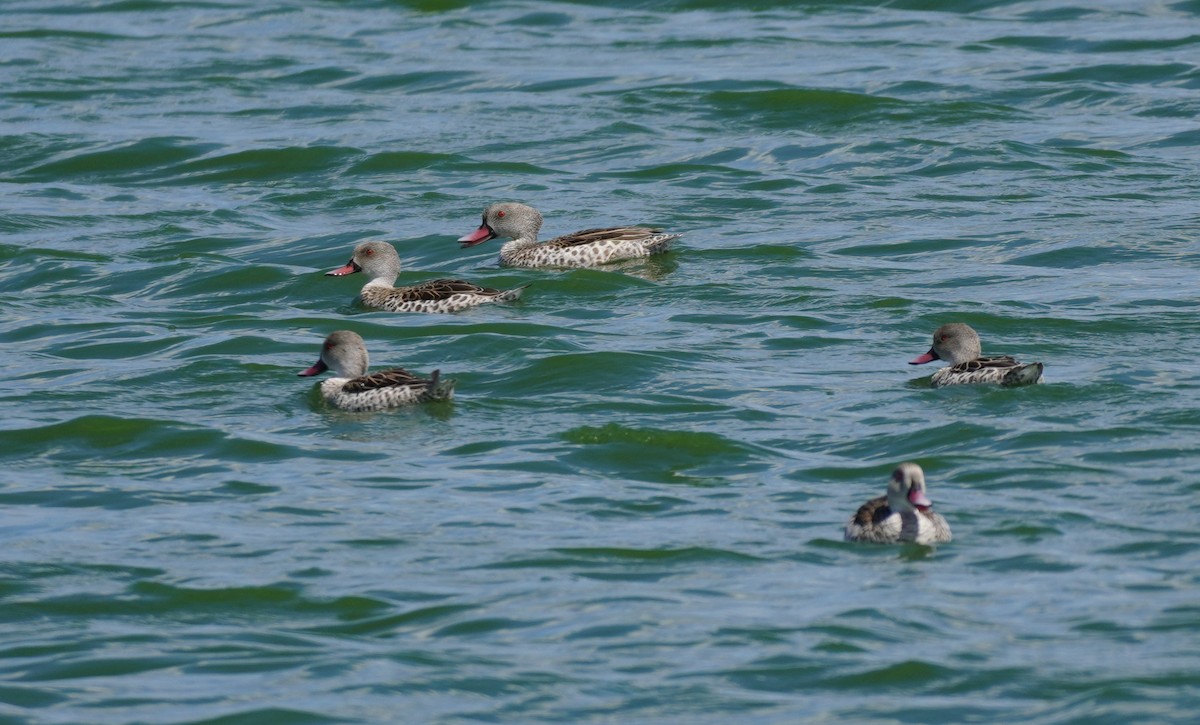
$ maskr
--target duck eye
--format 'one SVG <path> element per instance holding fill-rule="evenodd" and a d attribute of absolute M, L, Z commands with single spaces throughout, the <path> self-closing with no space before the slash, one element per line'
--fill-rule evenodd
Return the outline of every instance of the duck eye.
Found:
<path fill-rule="evenodd" d="M 365 250 L 365 255 L 369 256 L 373 255 L 376 251 L 373 249 L 369 248 Z"/>
<path fill-rule="evenodd" d="M 940 341 L 945 341 L 948 339 L 949 335 L 945 334 L 944 334 L 940 336 Z"/>

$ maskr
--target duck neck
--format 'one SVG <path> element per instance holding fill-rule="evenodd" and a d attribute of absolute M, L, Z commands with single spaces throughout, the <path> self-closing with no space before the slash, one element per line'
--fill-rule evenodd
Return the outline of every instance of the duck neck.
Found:
<path fill-rule="evenodd" d="M 910 515 L 915 514 L 916 510 L 903 493 L 889 491 L 887 498 L 889 509 L 893 512 L 903 515 Z"/>
<path fill-rule="evenodd" d="M 501 247 L 501 254 L 510 253 L 537 245 L 537 238 L 535 234 L 527 234 L 510 240 Z"/>
<path fill-rule="evenodd" d="M 393 273 L 384 273 L 374 277 L 364 284 L 364 287 L 393 287 L 398 275 Z"/>

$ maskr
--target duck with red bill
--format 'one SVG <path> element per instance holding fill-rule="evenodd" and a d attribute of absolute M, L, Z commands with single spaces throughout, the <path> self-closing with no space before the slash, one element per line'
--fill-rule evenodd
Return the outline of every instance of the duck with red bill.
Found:
<path fill-rule="evenodd" d="M 939 369 L 931 378 L 932 388 L 961 384 L 995 384 L 1008 387 L 1039 383 L 1044 381 L 1042 374 L 1044 366 L 1041 362 L 1024 364 L 1009 356 L 982 357 L 980 338 L 974 329 L 963 323 L 948 323 L 938 328 L 933 335 L 933 343 L 929 351 L 911 360 L 909 365 L 918 365 L 940 360 L 948 362 L 949 366 Z"/>

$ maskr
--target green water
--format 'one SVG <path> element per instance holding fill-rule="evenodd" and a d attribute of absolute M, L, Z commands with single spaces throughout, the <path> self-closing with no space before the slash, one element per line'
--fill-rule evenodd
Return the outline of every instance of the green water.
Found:
<path fill-rule="evenodd" d="M 1041 2 L 889 3 L 194 2 L 123 1 L 64 4 L 17 0 L 0 4 L 0 466 L 0 723 L 798 723 L 1189 723 L 1200 705 L 1198 257 L 1200 6 Z M 543 211 L 547 236 L 608 224 L 649 223 L 685 234 L 673 253 L 609 270 L 499 269 L 496 243 L 458 249 L 490 201 L 521 200 Z M 298 372 L 315 361 L 322 337 L 339 328 L 361 333 L 375 363 L 458 378 L 456 401 L 373 415 L 331 411 Z M 323 277 L 365 239 L 393 241 L 406 265 L 401 284 L 454 275 L 497 288 L 532 283 L 522 302 L 443 316 L 367 312 L 353 303 L 361 279 Z M 919 461 L 956 540 L 935 550 L 844 544 L 840 527 L 903 460 Z M 1047 385 L 1021 389 L 929 389 L 930 369 L 909 367 L 940 323 L 959 320 L 980 330 L 986 352 L 1045 362 Z"/>

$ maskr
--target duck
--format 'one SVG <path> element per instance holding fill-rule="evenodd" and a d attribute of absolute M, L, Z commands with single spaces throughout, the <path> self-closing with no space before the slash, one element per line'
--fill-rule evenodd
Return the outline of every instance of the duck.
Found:
<path fill-rule="evenodd" d="M 400 259 L 393 245 L 380 241 L 367 241 L 356 246 L 350 259 L 344 266 L 327 272 L 325 276 L 342 276 L 363 272 L 368 279 L 358 296 L 366 308 L 396 312 L 452 313 L 487 303 L 510 301 L 519 298 L 528 284 L 508 290 L 498 290 L 455 279 L 435 279 L 414 286 L 400 287 L 393 286 L 401 270 Z"/>
<path fill-rule="evenodd" d="M 912 542 L 925 545 L 950 542 L 952 537 L 949 525 L 943 516 L 931 510 L 932 503 L 927 496 L 923 470 L 916 462 L 905 462 L 898 465 L 893 472 L 885 495 L 871 500 L 861 506 L 845 526 L 844 537 L 846 541 L 881 543 Z"/>
<path fill-rule="evenodd" d="M 452 379 L 441 379 L 439 370 L 435 370 L 428 379 L 422 379 L 399 367 L 368 375 L 369 359 L 365 342 L 359 334 L 346 330 L 338 330 L 327 336 L 322 345 L 318 362 L 297 374 L 303 377 L 310 377 L 332 370 L 337 377 L 326 379 L 320 385 L 321 395 L 327 403 L 342 410 L 354 412 L 374 412 L 419 403 L 451 399 L 456 381 Z"/>
<path fill-rule="evenodd" d="M 586 229 L 538 243 L 537 237 L 543 222 L 543 216 L 531 206 L 514 202 L 493 203 L 483 211 L 481 225 L 474 231 L 458 239 L 463 249 L 477 245 L 494 238 L 511 239 L 500 248 L 500 266 L 525 267 L 591 267 L 631 259 L 642 258 L 665 251 L 681 234 L 664 232 L 660 229 L 641 226 L 626 226 Z"/>
<path fill-rule="evenodd" d="M 1044 366 L 1041 362 L 1021 363 L 1010 356 L 983 357 L 979 335 L 974 329 L 963 323 L 948 323 L 938 328 L 933 334 L 933 344 L 928 352 L 910 361 L 910 365 L 924 364 L 936 360 L 943 360 L 951 364 L 934 373 L 930 381 L 934 388 L 958 384 L 997 384 L 1005 387 L 1042 383 Z"/>

